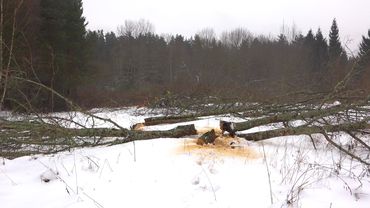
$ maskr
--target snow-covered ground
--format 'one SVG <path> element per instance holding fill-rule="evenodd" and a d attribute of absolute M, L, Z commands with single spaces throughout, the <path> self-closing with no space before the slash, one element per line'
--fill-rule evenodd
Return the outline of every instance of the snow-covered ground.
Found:
<path fill-rule="evenodd" d="M 315 135 L 314 139 L 318 148 L 317 152 L 313 148 L 310 138 L 305 136 L 293 136 L 277 138 L 257 143 L 237 140 L 237 148 L 231 149 L 227 144 L 231 138 L 222 138 L 217 146 L 196 146 L 194 138 L 184 138 L 178 139 L 166 138 L 130 143 L 107 147 L 86 148 L 50 155 L 37 155 L 8 160 L 0 158 L 0 208 L 21 207 L 173 207 L 215 207 L 219 208 L 250 207 L 321 207 L 366 208 L 370 207 L 370 172 L 369 168 L 339 153 L 325 142 L 319 135 Z M 100 116 L 110 118 L 126 128 L 135 123 L 142 122 L 147 115 L 138 116 L 132 108 L 128 109 L 95 111 Z M 212 128 L 218 128 L 219 120 L 224 117 L 206 117 L 200 120 L 181 124 L 194 123 L 199 132 Z M 67 113 L 61 115 L 92 126 L 110 126 L 99 121 L 88 120 L 79 114 Z M 145 130 L 163 130 L 172 128 L 180 124 L 171 124 L 146 127 Z M 248 130 L 252 132 L 280 127 L 278 126 L 265 126 Z M 345 136 L 338 134 L 336 139 L 346 141 Z M 226 117 L 234 122 L 239 119 Z"/>

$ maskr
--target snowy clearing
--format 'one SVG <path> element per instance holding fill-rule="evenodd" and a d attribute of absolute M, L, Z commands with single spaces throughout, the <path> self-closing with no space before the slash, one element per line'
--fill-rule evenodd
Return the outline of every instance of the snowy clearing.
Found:
<path fill-rule="evenodd" d="M 19 207 L 163 207 L 217 207 L 221 208 L 232 207 L 344 207 L 368 208 L 370 204 L 370 172 L 369 168 L 349 158 L 328 145 L 318 134 L 314 139 L 319 150 L 314 150 L 310 138 L 306 136 L 291 136 L 271 139 L 263 142 L 251 142 L 223 137 L 217 145 L 197 146 L 194 138 L 173 139 L 169 138 L 133 142 L 116 146 L 77 149 L 52 155 L 38 155 L 22 157 L 12 160 L 0 159 L 0 200 L 2 208 Z M 126 128 L 135 123 L 141 122 L 147 115 L 136 116 L 134 109 L 128 108 L 121 110 L 106 110 L 97 112 L 101 116 L 110 118 Z M 224 117 L 206 117 L 200 120 L 191 122 L 200 131 L 218 127 L 219 120 Z M 163 130 L 170 129 L 181 124 L 171 124 L 146 127 L 145 130 Z M 106 124 L 86 121 L 81 115 L 72 117 L 96 127 L 106 126 Z M 275 128 L 271 126 L 263 126 L 249 130 L 252 132 Z M 346 138 L 339 133 L 336 137 L 345 144 Z M 226 144 L 233 140 L 236 144 L 234 149 Z M 237 118 L 226 117 L 229 121 Z M 59 115 L 70 116 L 66 113 Z"/>

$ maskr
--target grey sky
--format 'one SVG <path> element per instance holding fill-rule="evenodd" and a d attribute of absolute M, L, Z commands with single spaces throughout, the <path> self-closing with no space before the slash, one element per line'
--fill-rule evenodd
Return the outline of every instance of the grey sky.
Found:
<path fill-rule="evenodd" d="M 89 29 L 103 29 L 106 31 L 116 31 L 117 26 L 123 24 L 125 20 L 137 20 L 143 18 L 148 20 L 153 23 L 158 34 L 164 33 L 181 34 L 190 37 L 200 30 L 207 27 L 211 27 L 219 34 L 225 30 L 230 30 L 240 26 L 246 28 L 251 32 L 255 34 L 276 35 L 280 32 L 283 24 L 290 26 L 294 23 L 304 35 L 311 27 L 315 33 L 319 26 L 326 37 L 335 16 L 339 26 L 342 43 L 348 43 L 351 49 L 356 49 L 361 39 L 361 35 L 365 35 L 370 27 L 370 0 L 364 0 L 252 0 L 188 0 L 184 1 L 168 0 L 83 0 L 84 6 L 84 14 L 87 19 Z"/>

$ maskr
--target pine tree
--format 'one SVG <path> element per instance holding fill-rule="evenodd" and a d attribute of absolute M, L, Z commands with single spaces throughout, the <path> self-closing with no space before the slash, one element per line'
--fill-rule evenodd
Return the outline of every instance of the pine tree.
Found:
<path fill-rule="evenodd" d="M 337 60 L 343 53 L 344 52 L 339 38 L 339 31 L 336 20 L 335 18 L 332 23 L 331 29 L 329 35 L 329 56 L 330 60 Z"/>

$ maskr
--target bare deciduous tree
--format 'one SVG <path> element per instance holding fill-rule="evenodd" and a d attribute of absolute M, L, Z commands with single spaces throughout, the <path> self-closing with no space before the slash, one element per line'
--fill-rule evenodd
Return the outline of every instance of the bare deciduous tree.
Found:
<path fill-rule="evenodd" d="M 245 41 L 249 43 L 253 40 L 253 36 L 247 29 L 241 28 L 237 28 L 231 31 L 226 31 L 221 34 L 221 41 L 224 45 L 228 47 L 239 48 L 242 44 Z"/>
<path fill-rule="evenodd" d="M 117 33 L 121 36 L 131 36 L 136 38 L 137 37 L 141 35 L 150 33 L 154 33 L 155 29 L 154 25 L 150 22 L 149 21 L 144 19 L 141 19 L 137 21 L 130 20 L 126 20 L 125 23 L 117 28 Z"/>
<path fill-rule="evenodd" d="M 285 25 L 285 23 L 284 22 L 280 29 L 280 34 L 283 34 L 286 38 L 288 42 L 292 42 L 300 33 L 301 35 L 301 33 L 297 27 L 295 23 L 291 23 L 293 24 L 291 26 Z"/>
<path fill-rule="evenodd" d="M 213 42 L 217 39 L 216 38 L 215 31 L 211 28 L 205 28 L 201 30 L 197 33 L 197 34 L 202 42 L 202 46 L 205 47 L 211 47 Z"/>

